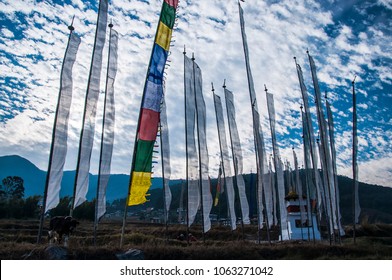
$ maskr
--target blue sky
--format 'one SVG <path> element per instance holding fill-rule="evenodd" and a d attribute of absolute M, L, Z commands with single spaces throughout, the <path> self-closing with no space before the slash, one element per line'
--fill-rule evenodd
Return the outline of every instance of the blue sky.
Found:
<path fill-rule="evenodd" d="M 272 150 L 270 139 L 264 89 L 264 83 L 275 98 L 278 139 L 282 157 L 292 162 L 291 148 L 294 147 L 302 163 L 302 152 L 300 110 L 301 96 L 293 56 L 302 67 L 307 88 L 313 101 L 313 91 L 306 50 L 313 56 L 317 65 L 321 91 L 327 91 L 333 108 L 338 156 L 338 174 L 351 176 L 351 132 L 352 108 L 351 80 L 357 75 L 359 147 L 359 179 L 363 181 L 392 187 L 392 122 L 391 118 L 392 94 L 392 42 L 391 37 L 392 0 L 362 1 L 358 0 L 336 1 L 285 0 L 275 1 L 247 0 L 243 5 L 252 68 L 268 153 Z M 67 27 L 75 14 L 74 31 L 83 36 L 74 70 L 74 89 L 69 128 L 68 151 L 66 169 L 75 169 L 85 93 L 94 37 L 98 1 L 72 0 L 60 1 L 0 0 L 0 155 L 17 154 L 27 158 L 44 171 L 47 167 L 51 135 L 59 87 L 59 76 L 68 36 Z M 167 71 L 166 91 L 173 177 L 185 177 L 183 85 L 183 45 L 189 54 L 195 53 L 196 61 L 202 69 L 208 121 L 207 131 L 211 176 L 217 176 L 219 147 L 211 90 L 212 81 L 217 93 L 223 98 L 223 91 L 220 87 L 226 78 L 228 88 L 234 93 L 239 130 L 245 162 L 244 172 L 255 171 L 255 164 L 249 98 L 239 23 L 237 0 L 183 1 L 179 5 L 177 25 Z M 119 34 L 119 69 L 115 83 L 116 115 L 115 144 L 112 165 L 113 173 L 129 173 L 142 91 L 162 1 L 158 0 L 110 0 L 109 14 Z M 96 130 L 91 172 L 96 173 L 98 162 L 103 99 L 99 99 Z M 314 102 L 311 102 L 314 124 L 317 132 Z M 154 172 L 160 176 L 159 164 Z M 104 51 L 106 64 L 107 47 Z M 105 77 L 105 66 L 101 76 Z"/>

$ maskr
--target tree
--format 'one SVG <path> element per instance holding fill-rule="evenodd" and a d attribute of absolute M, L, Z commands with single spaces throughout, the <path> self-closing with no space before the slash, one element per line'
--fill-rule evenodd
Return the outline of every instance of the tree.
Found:
<path fill-rule="evenodd" d="M 73 216 L 78 219 L 87 220 L 94 220 L 95 214 L 95 200 L 96 202 L 95 198 L 93 201 L 86 201 L 76 208 L 74 210 Z"/>
<path fill-rule="evenodd" d="M 50 215 L 51 217 L 60 216 L 68 216 L 70 212 L 71 204 L 72 200 L 71 202 L 72 197 L 66 196 L 61 198 L 60 197 L 60 201 L 58 205 L 54 208 L 49 210 Z"/>
<path fill-rule="evenodd" d="M 2 185 L 0 185 L 0 198 L 7 201 L 15 199 L 21 199 L 24 197 L 24 193 L 25 189 L 24 186 L 24 182 L 22 178 L 17 176 L 8 176 L 2 180 Z"/>
<path fill-rule="evenodd" d="M 23 207 L 23 214 L 24 218 L 38 218 L 40 212 L 39 203 L 41 199 L 41 196 L 35 195 L 36 196 L 31 196 L 25 199 Z"/>

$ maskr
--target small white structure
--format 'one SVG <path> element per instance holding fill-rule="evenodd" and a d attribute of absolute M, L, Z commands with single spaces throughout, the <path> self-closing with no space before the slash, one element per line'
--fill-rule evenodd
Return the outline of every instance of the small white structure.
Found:
<path fill-rule="evenodd" d="M 287 219 L 288 224 L 289 240 L 321 240 L 320 232 L 317 226 L 316 214 L 312 213 L 309 216 L 311 216 L 311 222 L 308 216 L 307 210 L 307 202 L 305 198 L 300 198 L 295 192 L 291 191 L 286 197 Z"/>

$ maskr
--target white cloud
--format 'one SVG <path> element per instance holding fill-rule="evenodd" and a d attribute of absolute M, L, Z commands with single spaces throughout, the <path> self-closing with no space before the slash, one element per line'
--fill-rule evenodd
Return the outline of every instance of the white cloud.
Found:
<path fill-rule="evenodd" d="M 386 7 L 391 10 L 392 10 L 392 1 L 390 0 L 378 0 L 378 3 Z"/>
<path fill-rule="evenodd" d="M 392 175 L 392 170 L 390 167 L 390 163 L 392 160 L 392 155 L 390 154 L 384 157 L 380 158 L 370 159 L 366 161 L 358 161 L 358 177 L 359 181 L 360 181 L 372 184 L 377 184 L 383 186 L 392 187 L 391 180 L 389 179 Z M 341 174 L 352 178 L 352 170 L 349 166 L 344 168 L 340 169 Z"/>
<path fill-rule="evenodd" d="M 0 31 L 3 36 L 3 37 L 8 38 L 12 38 L 14 37 L 14 33 L 8 29 L 6 28 L 1 28 L 1 31 Z"/>
<path fill-rule="evenodd" d="M 277 118 L 277 131 L 283 157 L 292 161 L 292 147 L 301 152 L 300 94 L 293 56 L 296 56 L 303 69 L 309 92 L 313 97 L 306 50 L 310 50 L 316 61 L 320 82 L 327 84 L 334 106 L 339 170 L 349 169 L 351 157 L 351 146 L 349 121 L 351 121 L 351 80 L 357 73 L 359 85 L 380 80 L 379 86 L 392 83 L 391 65 L 375 63 L 379 59 L 387 59 L 391 52 L 390 36 L 378 29 L 376 25 L 368 27 L 356 37 L 351 26 L 343 24 L 337 27 L 338 36 L 333 40 L 326 31 L 326 26 L 335 24 L 332 11 L 325 11 L 317 1 L 298 0 L 294 1 L 257 1 L 243 4 L 251 63 L 266 144 L 269 154 L 271 147 L 264 88 L 264 83 L 274 95 Z M 0 87 L 20 98 L 0 100 L 4 103 L 24 107 L 24 112 L 15 112 L 15 117 L 0 125 L 0 154 L 16 153 L 25 156 L 41 168 L 46 170 L 53 121 L 59 87 L 59 75 L 68 35 L 67 27 L 75 14 L 74 30 L 83 37 L 74 70 L 74 92 L 69 129 L 69 150 L 66 169 L 75 169 L 85 94 L 95 30 L 97 4 L 88 4 L 80 0 L 72 0 L 72 5 L 57 4 L 52 1 L 5 1 L 0 2 L 0 9 L 9 21 L 17 23 L 16 31 L 4 26 L 0 50 L 17 61 L 19 65 L 13 65 L 9 58 L 1 58 L 0 71 L 7 74 L 8 79 L 27 84 L 23 89 Z M 185 177 L 185 166 L 183 88 L 183 46 L 186 45 L 188 55 L 195 53 L 196 60 L 203 72 L 203 87 L 206 101 L 208 122 L 207 132 L 212 176 L 216 175 L 219 162 L 218 140 L 211 90 L 211 81 L 215 84 L 216 93 L 224 99 L 221 86 L 225 78 L 228 86 L 234 93 L 238 126 L 244 154 L 244 172 L 256 171 L 255 164 L 249 98 L 236 1 L 181 1 L 178 13 L 178 27 L 173 33 L 176 41 L 171 49 L 170 66 L 167 71 L 166 91 L 171 147 L 173 177 Z M 156 0 L 150 2 L 113 0 L 109 8 L 110 16 L 120 35 L 119 48 L 119 69 L 115 85 L 116 111 L 116 130 L 112 171 L 118 173 L 129 173 L 142 91 L 162 1 Z M 369 149 L 373 149 L 380 154 L 377 161 L 382 161 L 391 139 L 381 138 L 364 130 L 360 137 L 361 153 L 372 155 Z M 98 106 L 97 122 L 91 171 L 96 172 L 99 152 L 100 124 L 102 116 L 102 103 L 100 99 Z M 373 103 L 382 108 L 381 98 L 373 95 Z M 27 24 L 21 23 L 15 12 L 25 15 Z M 13 107 L 2 106 L 1 117 L 5 111 L 14 113 Z M 360 179 L 372 181 L 372 176 L 364 172 Z M 23 30 L 23 38 L 16 41 L 13 36 Z M 358 107 L 370 112 L 364 100 Z M 101 80 L 103 89 L 106 69 L 104 65 Z M 311 96 L 312 113 L 316 121 L 314 102 Z M 361 96 L 368 94 L 366 90 L 357 89 Z M 377 79 L 366 70 L 365 66 L 377 75 Z M 106 65 L 107 49 L 104 49 L 104 60 Z M 25 146 L 39 146 L 39 151 Z M 160 175 L 159 164 L 154 172 Z M 35 118 L 45 118 L 41 121 L 34 121 Z"/>

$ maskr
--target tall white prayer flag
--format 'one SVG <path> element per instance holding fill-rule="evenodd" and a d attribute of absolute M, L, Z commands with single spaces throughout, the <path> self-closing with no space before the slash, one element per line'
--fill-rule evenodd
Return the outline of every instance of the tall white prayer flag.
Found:
<path fill-rule="evenodd" d="M 104 116 L 101 149 L 98 184 L 97 211 L 97 220 L 103 216 L 106 211 L 106 190 L 110 176 L 112 153 L 113 149 L 114 137 L 115 113 L 114 92 L 114 84 L 117 71 L 118 32 L 112 29 L 111 28 L 110 37 L 108 67 L 106 86 L 104 112 Z"/>
<path fill-rule="evenodd" d="M 193 61 L 184 54 L 184 80 L 185 102 L 185 123 L 186 145 L 186 177 L 187 181 L 188 211 L 188 226 L 192 225 L 193 223 L 200 205 L 200 198 L 198 166 L 197 152 L 195 135 L 196 119 L 195 97 L 194 80 Z"/>
<path fill-rule="evenodd" d="M 288 240 L 289 238 L 287 220 L 287 212 L 285 198 L 284 176 L 283 171 L 283 164 L 280 158 L 279 148 L 277 144 L 275 128 L 275 112 L 273 94 L 266 92 L 267 100 L 267 104 L 269 116 L 273 149 L 274 156 L 275 170 L 277 178 L 278 201 L 280 217 L 281 235 L 282 240 Z"/>
<path fill-rule="evenodd" d="M 102 65 L 102 54 L 105 42 L 108 11 L 108 0 L 100 0 L 99 7 L 95 40 L 92 60 L 88 82 L 83 119 L 82 129 L 81 133 L 75 183 L 74 196 L 72 208 L 73 209 L 83 203 L 86 199 L 89 183 L 89 177 L 90 161 L 92 152 L 95 129 L 95 119 L 100 88 L 100 81 Z"/>
<path fill-rule="evenodd" d="M 204 232 L 210 231 L 211 225 L 210 217 L 209 217 L 213 202 L 210 187 L 209 174 L 209 170 L 208 168 L 209 162 L 207 145 L 206 124 L 206 108 L 202 90 L 202 73 L 200 68 L 193 59 L 193 64 L 195 84 L 195 97 L 196 109 L 197 137 L 198 141 L 199 163 L 199 180 L 201 194 L 203 225 Z"/>
<path fill-rule="evenodd" d="M 216 116 L 218 132 L 220 146 L 221 156 L 223 164 L 223 171 L 225 183 L 225 190 L 227 197 L 227 201 L 229 212 L 231 224 L 231 229 L 234 230 L 236 229 L 236 221 L 235 206 L 234 204 L 235 198 L 233 182 L 233 178 L 231 174 L 231 170 L 228 147 L 226 137 L 223 113 L 222 104 L 221 100 L 219 96 L 213 93 Z"/>
<path fill-rule="evenodd" d="M 61 72 L 60 85 L 60 90 L 53 132 L 53 139 L 47 181 L 47 190 L 45 212 L 57 206 L 59 202 L 60 198 L 61 181 L 62 181 L 64 165 L 67 152 L 68 122 L 72 98 L 72 88 L 73 84 L 72 77 L 72 71 L 76 58 L 77 53 L 81 40 L 79 36 L 72 32 L 73 28 L 74 27 L 70 26 L 71 32 L 68 43 Z"/>
<path fill-rule="evenodd" d="M 227 114 L 228 118 L 229 130 L 230 137 L 232 149 L 233 162 L 236 179 L 240 202 L 242 216 L 242 220 L 244 224 L 250 224 L 249 213 L 249 206 L 248 201 L 246 196 L 245 183 L 244 179 L 242 175 L 243 167 L 243 160 L 240 140 L 239 136 L 235 117 L 235 113 L 234 100 L 232 92 L 224 88 L 225 97 Z"/>

